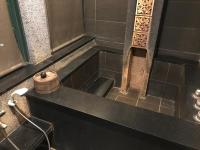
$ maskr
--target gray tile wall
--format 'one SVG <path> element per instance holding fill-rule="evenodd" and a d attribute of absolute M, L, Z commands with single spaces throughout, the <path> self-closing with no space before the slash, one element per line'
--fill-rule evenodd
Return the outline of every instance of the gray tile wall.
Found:
<path fill-rule="evenodd" d="M 74 71 L 62 81 L 62 84 L 65 86 L 70 87 L 75 89 L 84 90 L 95 81 L 98 77 L 102 77 L 110 79 L 113 79 L 115 82 L 114 86 L 118 87 L 121 85 L 122 67 L 122 55 L 116 53 L 112 53 L 104 51 L 102 51 L 100 52 L 94 56 L 91 57 L 86 63 L 82 64 L 79 68 Z"/>
<path fill-rule="evenodd" d="M 125 38 L 126 21 L 128 4 L 128 0 L 84 0 L 84 12 L 85 24 L 86 32 L 91 35 L 96 36 L 97 42 L 99 45 L 104 46 L 110 47 L 122 50 Z"/>
<path fill-rule="evenodd" d="M 101 51 L 99 54 L 99 76 L 106 77 L 104 78 L 114 79 L 115 81 L 115 82 L 114 86 L 116 87 L 120 87 L 121 83 L 122 71 L 122 55 L 115 53 L 110 53 L 105 51 Z"/>
<path fill-rule="evenodd" d="M 162 26 L 160 43 L 159 44 L 159 53 L 162 54 L 167 54 L 174 55 L 191 59 L 195 57 L 196 58 L 200 58 L 195 56 L 200 55 L 200 20 L 199 22 L 200 16 L 200 1 L 198 0 L 170 0 L 167 2 L 166 0 L 166 7 L 164 11 L 165 15 L 164 21 Z M 192 58 L 191 55 L 195 55 Z"/>
<path fill-rule="evenodd" d="M 65 86 L 80 90 L 84 90 L 86 89 L 88 85 L 90 85 L 98 78 L 99 68 L 99 54 L 96 54 L 96 55 L 89 59 L 86 63 L 82 64 L 79 68 L 74 71 L 67 77 L 62 81 L 62 84 Z"/>

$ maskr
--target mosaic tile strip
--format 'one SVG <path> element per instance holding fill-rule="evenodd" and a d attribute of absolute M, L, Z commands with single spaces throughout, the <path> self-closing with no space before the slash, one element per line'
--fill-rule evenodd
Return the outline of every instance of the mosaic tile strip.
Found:
<path fill-rule="evenodd" d="M 133 38 L 132 45 L 133 47 L 142 48 L 146 48 L 148 37 L 148 33 L 138 32 L 133 32 Z"/>
<path fill-rule="evenodd" d="M 149 15 L 149 17 L 152 13 L 153 3 L 154 0 L 137 0 L 137 1 L 136 15 Z"/>
<path fill-rule="evenodd" d="M 142 48 L 146 48 L 148 40 L 148 36 L 151 25 L 151 21 L 152 17 L 151 17 L 153 9 L 154 0 L 137 0 L 136 16 L 135 19 L 134 29 L 132 45 L 133 47 Z"/>
<path fill-rule="evenodd" d="M 140 16 L 136 16 L 135 19 L 135 24 L 134 31 L 147 32 L 148 32 L 150 28 L 151 18 L 152 17 Z"/>

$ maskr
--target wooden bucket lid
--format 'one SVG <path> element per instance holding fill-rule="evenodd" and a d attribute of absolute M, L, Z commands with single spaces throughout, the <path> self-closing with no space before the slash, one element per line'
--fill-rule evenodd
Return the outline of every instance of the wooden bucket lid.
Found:
<path fill-rule="evenodd" d="M 41 83 L 46 83 L 50 81 L 52 81 L 56 79 L 57 81 L 58 77 L 58 76 L 56 72 L 50 71 L 46 71 L 48 72 L 39 73 L 33 76 L 33 80 L 36 82 Z"/>

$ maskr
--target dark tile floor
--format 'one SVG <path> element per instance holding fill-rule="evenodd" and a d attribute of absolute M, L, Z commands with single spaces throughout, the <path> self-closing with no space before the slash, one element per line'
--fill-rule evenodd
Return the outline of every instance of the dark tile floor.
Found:
<path fill-rule="evenodd" d="M 179 88 L 181 88 L 185 83 L 185 65 L 180 64 L 176 64 L 165 62 L 159 61 L 155 61 L 153 65 L 152 71 L 150 77 L 148 92 L 149 95 L 151 95 L 164 98 L 167 99 L 173 100 L 175 101 L 178 95 Z"/>
<path fill-rule="evenodd" d="M 153 67 L 152 72 L 150 76 L 149 87 L 147 92 L 147 96 L 145 99 L 139 98 L 139 92 L 131 90 L 132 89 L 129 90 L 127 95 L 125 95 L 121 94 L 118 88 L 113 88 L 109 93 L 107 96 L 108 99 L 111 99 L 116 101 L 121 102 L 134 106 L 161 113 L 172 116 L 174 116 L 180 113 L 177 113 L 177 111 L 176 107 L 180 93 L 180 90 L 184 84 L 185 78 L 185 66 L 180 64 L 176 64 L 165 62 L 159 61 L 155 61 Z"/>
<path fill-rule="evenodd" d="M 150 77 L 148 90 L 146 99 L 140 99 L 138 96 L 138 92 L 129 90 L 127 95 L 123 95 L 120 93 L 118 88 L 113 88 L 107 96 L 107 98 L 120 102 L 126 103 L 133 106 L 142 108 L 161 113 L 180 118 L 193 123 L 198 123 L 192 118 L 199 112 L 193 107 L 196 101 L 192 96 L 196 89 L 200 88 L 200 64 L 197 62 L 181 60 L 169 58 L 159 58 L 154 62 L 152 70 Z"/>
<path fill-rule="evenodd" d="M 175 108 L 175 102 L 171 100 L 161 99 L 163 98 L 148 95 L 145 99 L 143 99 L 139 98 L 139 92 L 131 90 L 129 90 L 127 95 L 124 95 L 120 93 L 119 88 L 115 88 L 115 87 L 111 89 L 111 90 L 106 97 L 108 99 L 115 100 L 113 101 L 125 103 L 129 105 L 131 105 L 135 107 L 138 107 L 152 111 L 159 112 L 157 113 L 162 113 L 167 115 L 174 116 Z"/>

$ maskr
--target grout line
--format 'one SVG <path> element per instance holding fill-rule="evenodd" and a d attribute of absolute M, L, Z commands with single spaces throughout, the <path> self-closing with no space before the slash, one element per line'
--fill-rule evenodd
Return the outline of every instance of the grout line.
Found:
<path fill-rule="evenodd" d="M 124 95 L 120 95 L 121 97 L 132 100 L 133 97 L 128 97 Z"/>
<path fill-rule="evenodd" d="M 95 4 L 95 11 L 94 9 L 95 13 L 95 19 L 94 17 L 95 21 L 95 36 L 97 34 L 96 31 L 97 30 L 96 27 L 97 29 L 96 24 L 97 26 L 96 19 L 96 0 L 94 0 Z"/>
<path fill-rule="evenodd" d="M 104 59 L 105 66 L 107 66 L 107 59 L 106 61 L 107 57 L 107 52 L 103 53 L 105 54 L 105 59 L 104 57 L 105 61 Z"/>
<path fill-rule="evenodd" d="M 168 63 L 168 69 L 166 77 L 166 83 L 168 78 L 168 77 L 171 66 L 171 63 Z"/>
<path fill-rule="evenodd" d="M 181 104 L 180 104 L 180 100 L 182 96 L 180 96 L 180 93 L 182 95 L 182 89 L 180 88 L 178 89 L 177 99 L 178 101 L 174 103 L 174 115 L 176 115 L 176 111 L 178 111 L 178 117 L 181 118 L 181 111 L 182 111 Z M 177 105 L 179 105 L 177 106 Z M 185 99 L 185 98 L 184 99 Z M 178 108 L 177 108 L 178 107 Z"/>
<path fill-rule="evenodd" d="M 135 106 L 138 107 L 139 100 L 139 96 L 138 95 L 137 101 Z"/>
<path fill-rule="evenodd" d="M 118 100 L 116 99 L 120 96 L 118 94 L 117 97 L 113 100 L 116 101 Z"/>
<path fill-rule="evenodd" d="M 166 26 L 165 28 L 177 29 L 182 30 L 193 30 L 193 31 L 198 29 L 196 28 L 188 27 L 184 27 L 170 26 Z"/>
<path fill-rule="evenodd" d="M 96 40 L 106 42 L 112 42 L 114 44 L 124 44 L 124 43 L 117 41 L 113 41 L 109 39 L 105 39 L 105 37 L 96 35 Z M 119 51 L 121 49 L 120 47 Z"/>
<path fill-rule="evenodd" d="M 73 88 L 74 88 L 74 84 L 72 78 L 72 76 L 70 76 L 70 80 Z"/>
<path fill-rule="evenodd" d="M 152 81 L 159 82 L 157 83 L 168 85 L 176 86 L 178 88 L 182 87 L 182 85 L 175 84 L 171 82 L 168 82 L 154 79 L 149 79 Z"/>
<path fill-rule="evenodd" d="M 200 2 L 194 1 L 190 1 L 192 2 L 188 1 L 190 2 L 183 0 L 175 0 L 172 2 L 170 3 L 196 3 L 194 4 L 198 3 L 197 4 Z"/>
<path fill-rule="evenodd" d="M 101 68 L 101 70 L 108 71 L 119 74 L 121 74 L 123 73 L 115 71 L 105 68 Z"/>
<path fill-rule="evenodd" d="M 112 23 L 125 24 L 127 23 L 125 22 L 116 21 L 108 20 L 102 20 L 98 19 L 100 20 L 95 20 L 98 21 L 105 22 Z"/>
<path fill-rule="evenodd" d="M 158 112 L 160 113 L 161 106 L 162 102 L 163 99 L 161 98 L 159 106 L 159 108 Z"/>

